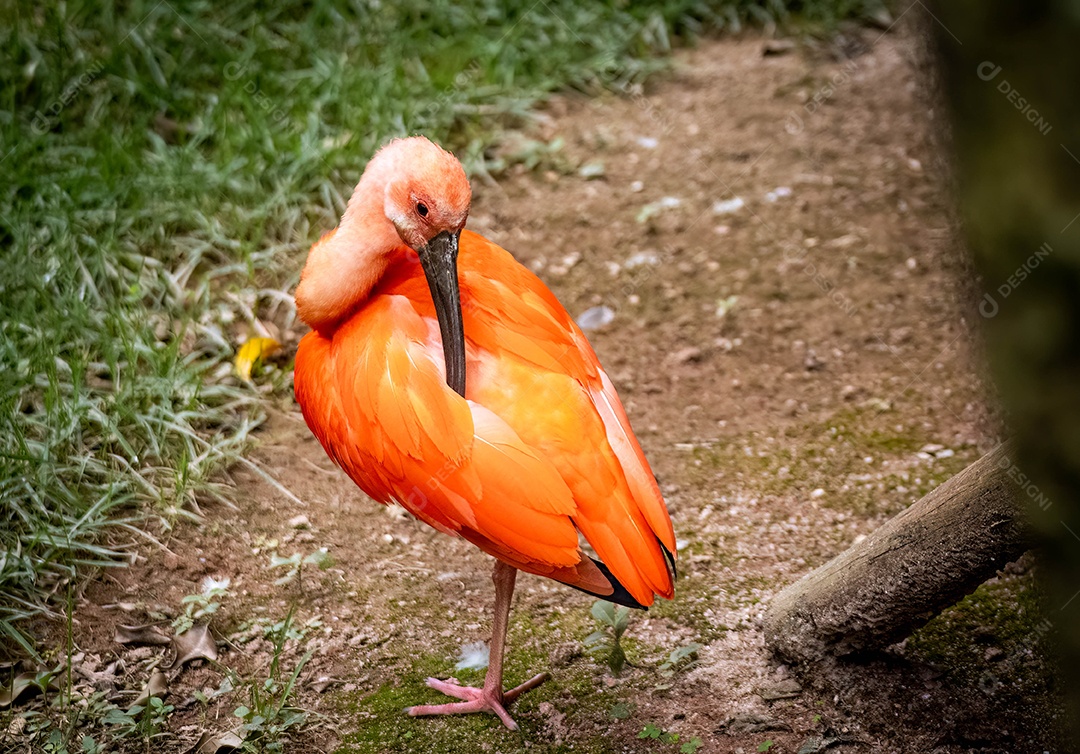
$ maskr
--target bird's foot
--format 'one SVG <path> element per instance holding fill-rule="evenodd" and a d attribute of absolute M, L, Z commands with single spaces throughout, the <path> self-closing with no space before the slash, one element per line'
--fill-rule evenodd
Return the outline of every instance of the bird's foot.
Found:
<path fill-rule="evenodd" d="M 522 694 L 538 686 L 550 678 L 549 673 L 541 673 L 522 684 L 501 694 L 482 688 L 463 686 L 454 678 L 444 681 L 429 677 L 426 682 L 428 686 L 463 701 L 436 705 L 422 705 L 407 708 L 409 716 L 417 716 L 470 713 L 484 711 L 489 711 L 497 715 L 506 727 L 511 730 L 517 730 L 518 726 L 508 713 L 506 707 Z"/>

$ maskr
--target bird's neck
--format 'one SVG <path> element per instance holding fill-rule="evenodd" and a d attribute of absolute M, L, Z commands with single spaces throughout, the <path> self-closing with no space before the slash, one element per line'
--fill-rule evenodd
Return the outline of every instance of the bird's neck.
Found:
<path fill-rule="evenodd" d="M 367 299 L 376 284 L 386 271 L 395 250 L 402 245 L 398 234 L 384 213 L 384 192 L 380 187 L 380 175 L 370 175 L 367 171 L 358 185 L 337 229 L 323 237 L 310 251 L 295 296 L 298 316 L 309 326 L 325 334 L 331 333 Z"/>

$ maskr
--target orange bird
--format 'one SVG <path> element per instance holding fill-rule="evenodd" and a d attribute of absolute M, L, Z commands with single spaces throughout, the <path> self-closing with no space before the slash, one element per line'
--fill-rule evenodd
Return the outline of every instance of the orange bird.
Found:
<path fill-rule="evenodd" d="M 330 457 L 375 501 L 395 501 L 436 530 L 464 538 L 494 558 L 495 612 L 489 665 L 483 688 L 462 687 L 456 680 L 427 679 L 428 685 L 462 701 L 409 708 L 412 716 L 491 710 L 512 730 L 517 727 L 504 707 L 548 678 L 544 673 L 504 693 L 502 663 L 509 610 L 518 570 L 547 577 L 616 603 L 644 609 L 658 596 L 673 598 L 675 538 L 665 504 L 613 386 L 579 327 L 544 284 L 503 249 L 465 228 L 472 193 L 460 161 L 423 136 L 391 141 L 370 160 L 338 227 L 312 246 L 295 295 L 299 315 L 313 330 L 301 340 L 295 362 L 295 394 L 308 424 Z M 597 560 L 582 553 L 579 534 L 594 548 Z"/>

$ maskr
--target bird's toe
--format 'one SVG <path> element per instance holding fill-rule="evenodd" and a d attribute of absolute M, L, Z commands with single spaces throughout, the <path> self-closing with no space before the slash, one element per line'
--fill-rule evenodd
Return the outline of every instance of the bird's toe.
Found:
<path fill-rule="evenodd" d="M 446 695 L 465 700 L 474 700 L 480 697 L 482 690 L 471 687 L 462 686 L 458 680 L 454 678 L 450 678 L 446 680 L 437 679 L 432 677 L 426 680 L 426 685 Z"/>

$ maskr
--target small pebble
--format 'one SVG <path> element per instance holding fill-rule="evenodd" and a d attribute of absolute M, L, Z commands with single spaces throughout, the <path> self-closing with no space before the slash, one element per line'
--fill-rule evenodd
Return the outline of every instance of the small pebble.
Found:
<path fill-rule="evenodd" d="M 762 56 L 778 56 L 790 53 L 795 47 L 795 41 L 788 39 L 770 39 L 765 42 L 762 49 Z"/>
<path fill-rule="evenodd" d="M 713 204 L 712 211 L 716 214 L 727 214 L 735 212 L 742 208 L 745 204 L 744 200 L 740 197 L 734 197 L 734 199 L 717 201 Z"/>
<path fill-rule="evenodd" d="M 682 364 L 690 362 L 695 362 L 700 360 L 703 353 L 701 349 L 696 347 L 687 347 L 673 353 L 669 357 L 670 362 L 677 364 Z"/>
<path fill-rule="evenodd" d="M 581 177 L 587 180 L 591 180 L 601 178 L 605 175 L 605 167 L 603 162 L 590 162 L 582 166 L 578 172 Z"/>
<path fill-rule="evenodd" d="M 596 306 L 587 310 L 577 317 L 577 325 L 584 330 L 594 330 L 599 329 L 611 323 L 615 317 L 615 312 L 610 308 L 606 306 Z"/>
<path fill-rule="evenodd" d="M 623 266 L 627 269 L 632 269 L 641 266 L 657 266 L 660 262 L 660 256 L 654 251 L 638 252 L 630 256 L 625 262 Z"/>
<path fill-rule="evenodd" d="M 812 372 L 821 371 L 825 366 L 825 362 L 817 356 L 813 349 L 809 349 L 804 360 L 804 366 L 806 370 Z"/>

